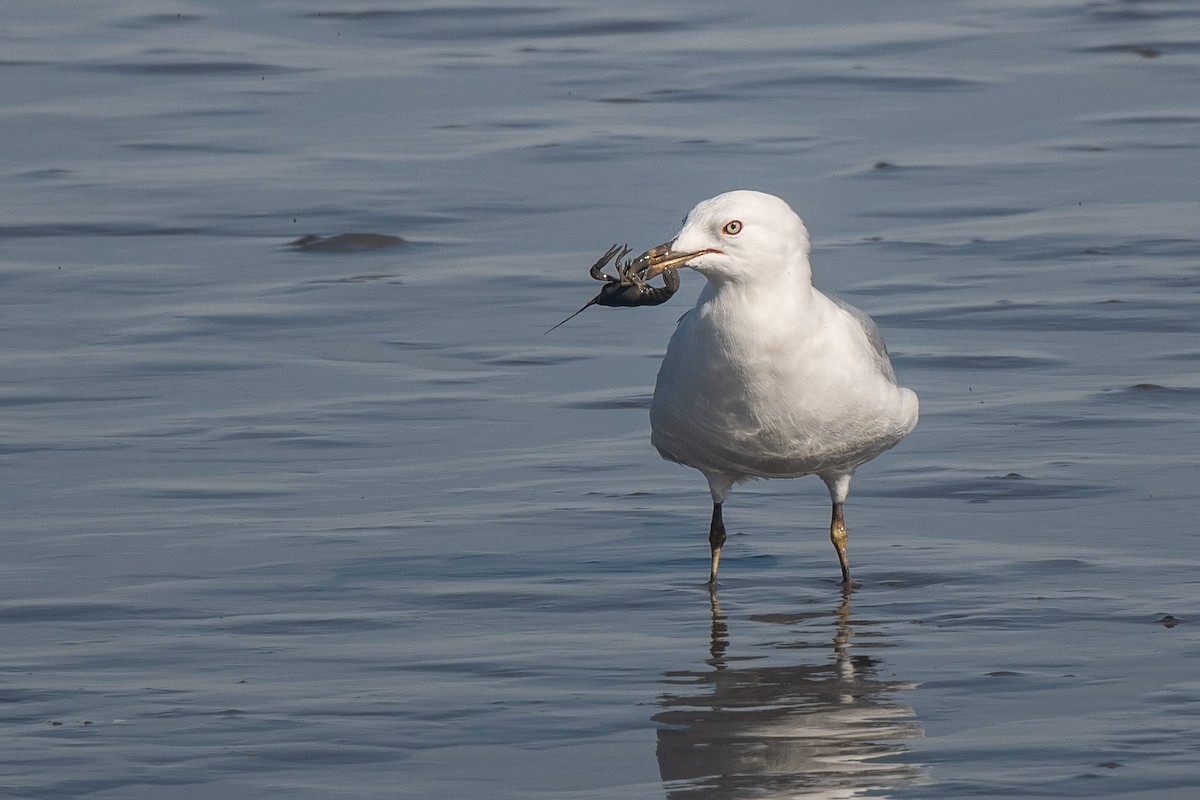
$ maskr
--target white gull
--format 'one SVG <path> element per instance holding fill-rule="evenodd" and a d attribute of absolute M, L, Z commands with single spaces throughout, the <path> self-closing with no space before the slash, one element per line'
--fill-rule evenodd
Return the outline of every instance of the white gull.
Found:
<path fill-rule="evenodd" d="M 688 215 L 675 239 L 640 256 L 642 278 L 650 278 L 667 268 L 689 267 L 708 279 L 694 307 L 680 319 L 659 371 L 651 408 L 652 442 L 663 458 L 700 470 L 708 480 L 713 506 L 709 537 L 711 551 L 710 586 L 715 586 L 721 549 L 726 539 L 721 507 L 732 484 L 754 478 L 788 478 L 814 474 L 826 483 L 832 503 L 830 537 L 838 553 L 844 586 L 851 586 L 843 508 L 856 468 L 897 444 L 917 425 L 919 400 L 914 392 L 898 385 L 879 328 L 865 313 L 812 287 L 808 232 L 801 218 L 780 198 L 754 191 L 732 191 L 701 202 Z"/>

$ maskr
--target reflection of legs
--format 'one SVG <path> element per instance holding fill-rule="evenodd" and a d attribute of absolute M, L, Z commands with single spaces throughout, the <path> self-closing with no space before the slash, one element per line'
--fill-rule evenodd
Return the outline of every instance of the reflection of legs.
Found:
<path fill-rule="evenodd" d="M 844 675 L 853 675 L 855 671 L 854 664 L 849 657 L 848 648 L 853 632 L 850 626 L 850 603 L 852 595 L 852 587 L 844 583 L 841 588 L 841 601 L 834 613 L 836 632 L 833 643 L 839 666 L 839 671 Z"/>
<path fill-rule="evenodd" d="M 715 587 L 721 549 L 726 540 L 726 532 L 722 517 L 722 503 L 714 501 L 709 536 L 711 555 L 710 577 L 708 583 L 709 587 Z"/>
<path fill-rule="evenodd" d="M 728 629 L 725 616 L 721 609 L 718 598 L 718 594 L 714 585 L 710 584 L 709 589 L 710 604 L 712 617 L 712 622 L 710 644 L 710 659 L 707 663 L 717 669 L 725 669 L 724 657 L 728 644 Z"/>

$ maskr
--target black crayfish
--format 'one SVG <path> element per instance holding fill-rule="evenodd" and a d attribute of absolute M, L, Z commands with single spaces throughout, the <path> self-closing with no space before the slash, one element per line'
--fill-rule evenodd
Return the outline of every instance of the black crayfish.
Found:
<path fill-rule="evenodd" d="M 628 245 L 614 245 L 589 270 L 590 277 L 606 282 L 598 294 L 576 312 L 545 332 L 550 332 L 584 311 L 591 305 L 618 307 L 652 306 L 661 304 L 670 299 L 680 286 L 678 271 L 669 267 L 661 271 L 664 282 L 663 287 L 651 286 L 641 276 L 648 264 L 649 252 L 632 260 L 621 262 L 631 251 Z M 609 275 L 604 271 L 610 260 L 618 276 Z"/>

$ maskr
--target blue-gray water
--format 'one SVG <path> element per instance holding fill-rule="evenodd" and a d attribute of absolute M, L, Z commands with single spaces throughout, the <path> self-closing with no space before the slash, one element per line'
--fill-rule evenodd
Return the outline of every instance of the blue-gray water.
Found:
<path fill-rule="evenodd" d="M 0 796 L 18 798 L 507 798 L 994 797 L 1193 798 L 1200 783 L 1200 302 L 1200 6 L 1185 0 L 882 2 L 351 3 L 130 0 L 65 4 L 17 0 L 0 21 L 0 486 Z M 843 603 L 819 480 L 759 482 L 734 489 L 717 604 L 706 590 L 708 493 L 700 475 L 660 460 L 649 445 L 646 406 L 666 338 L 703 283 L 693 272 L 669 305 L 634 310 L 593 308 L 547 336 L 542 333 L 595 293 L 585 268 L 615 240 L 643 248 L 666 240 L 695 201 L 734 187 L 783 195 L 810 224 L 817 284 L 868 310 L 882 325 L 902 380 L 922 397 L 922 423 L 904 444 L 860 471 L 847 510 L 858 590 Z M 357 232 L 403 237 L 403 245 L 346 252 L 294 249 L 295 238 Z"/>

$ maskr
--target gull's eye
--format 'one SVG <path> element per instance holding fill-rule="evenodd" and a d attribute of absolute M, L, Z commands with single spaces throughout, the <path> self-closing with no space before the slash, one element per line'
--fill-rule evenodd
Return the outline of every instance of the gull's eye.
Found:
<path fill-rule="evenodd" d="M 741 222 L 737 220 L 731 220 L 725 224 L 722 230 L 723 233 L 730 236 L 737 235 L 741 231 L 743 226 Z"/>

